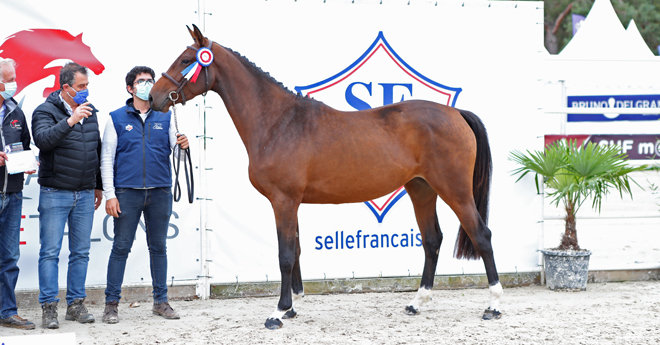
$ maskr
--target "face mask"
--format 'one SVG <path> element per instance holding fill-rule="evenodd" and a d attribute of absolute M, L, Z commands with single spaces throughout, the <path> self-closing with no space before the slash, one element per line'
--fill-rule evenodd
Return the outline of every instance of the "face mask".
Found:
<path fill-rule="evenodd" d="M 2 96 L 5 100 L 13 97 L 14 94 L 17 89 L 17 85 L 16 82 L 11 82 L 9 83 L 4 83 L 5 89 L 5 91 L 0 92 L 0 96 Z"/>
<path fill-rule="evenodd" d="M 139 98 L 145 101 L 149 101 L 149 94 L 152 88 L 152 84 L 148 82 L 143 82 L 145 83 L 139 83 L 136 87 L 136 91 L 135 95 Z"/>
<path fill-rule="evenodd" d="M 83 89 L 85 90 L 77 91 L 73 90 L 77 93 L 76 94 L 75 96 L 71 96 L 67 91 L 67 93 L 73 100 L 76 104 L 82 104 L 85 102 L 89 95 L 89 93 L 88 89 Z"/>

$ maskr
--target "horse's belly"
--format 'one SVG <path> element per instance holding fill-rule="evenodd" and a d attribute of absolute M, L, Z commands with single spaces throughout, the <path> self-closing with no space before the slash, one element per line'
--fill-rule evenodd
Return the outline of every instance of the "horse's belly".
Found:
<path fill-rule="evenodd" d="M 382 180 L 375 177 L 370 179 L 363 179 L 349 180 L 341 179 L 314 183 L 310 183 L 305 190 L 302 203 L 317 203 L 322 204 L 327 203 L 332 204 L 353 203 L 362 202 L 379 198 L 394 191 L 408 181 L 404 178 L 398 178 L 387 180 Z"/>
<path fill-rule="evenodd" d="M 306 185 L 304 189 L 303 202 L 308 203 L 334 203 L 332 204 L 363 202 L 379 198 L 397 189 L 414 177 L 418 169 L 418 163 L 411 157 L 415 156 L 398 147 L 389 145 L 389 150 L 380 149 L 363 150 L 363 152 L 352 152 L 350 147 L 338 149 L 332 152 L 344 152 L 344 154 L 324 155 L 317 155 L 307 170 Z"/>

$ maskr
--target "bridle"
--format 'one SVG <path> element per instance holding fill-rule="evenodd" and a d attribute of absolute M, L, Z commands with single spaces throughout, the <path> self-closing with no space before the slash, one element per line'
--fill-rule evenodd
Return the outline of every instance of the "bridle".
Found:
<path fill-rule="evenodd" d="M 173 197 L 175 202 L 179 202 L 181 195 L 181 188 L 179 184 L 179 175 L 181 160 L 181 154 L 183 154 L 184 168 L 188 190 L 188 197 L 189 203 L 193 203 L 194 193 L 193 167 L 191 162 L 190 147 L 183 150 L 179 146 L 179 149 L 173 157 L 173 168 L 175 173 Z M 200 64 L 196 68 L 204 69 L 206 90 L 202 95 L 205 96 L 209 89 L 208 67 L 213 61 L 213 54 L 211 50 L 213 42 L 209 39 L 207 49 L 201 48 L 197 49 L 191 46 L 187 46 L 187 48 L 196 51 L 196 55 L 197 61 L 186 68 L 192 68 L 194 64 Z M 181 97 L 182 103 L 185 107 L 186 101 L 185 95 L 182 91 L 189 80 L 183 72 L 181 82 L 177 81 L 165 72 L 161 74 L 178 88 L 176 91 L 170 91 L 167 98 L 172 101 L 172 105 L 173 115 L 177 136 L 179 135 L 178 123 L 176 113 L 176 106 L 175 102 Z M 193 83 L 196 82 L 196 78 L 199 71 L 196 71 L 193 77 L 191 78 Z M 200 56 L 200 52 L 204 50 L 208 50 L 204 56 Z"/>
<path fill-rule="evenodd" d="M 186 100 L 185 94 L 181 91 L 188 82 L 190 80 L 184 75 L 181 81 L 176 81 L 173 77 L 169 75 L 164 71 L 161 75 L 173 83 L 177 87 L 177 91 L 170 91 L 168 97 L 174 104 L 180 96 L 182 105 L 186 105 Z M 208 70 L 207 66 L 202 65 L 202 69 L 204 69 L 205 73 L 205 92 L 201 95 L 205 96 L 209 89 L 209 85 Z M 208 40 L 208 44 L 206 48 L 210 50 L 214 41 Z M 191 46 L 187 46 L 187 48 L 197 52 L 200 50 Z"/>

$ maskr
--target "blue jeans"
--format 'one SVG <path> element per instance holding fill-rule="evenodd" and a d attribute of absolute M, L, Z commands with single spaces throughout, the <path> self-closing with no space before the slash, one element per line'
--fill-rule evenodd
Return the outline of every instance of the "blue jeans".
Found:
<path fill-rule="evenodd" d="M 68 225 L 69 255 L 67 278 L 67 291 L 66 298 L 67 304 L 71 304 L 75 298 L 86 298 L 85 285 L 88 263 L 94 212 L 94 189 L 75 191 L 51 188 L 41 186 L 38 209 L 39 213 L 40 236 L 41 246 L 39 254 L 39 302 L 43 304 L 55 301 L 59 302 L 57 296 L 59 291 L 58 280 L 58 270 L 59 256 L 63 241 L 65 224 Z"/>
<path fill-rule="evenodd" d="M 144 214 L 146 238 L 149 251 L 154 303 L 167 302 L 167 265 L 166 238 L 169 227 L 169 222 L 172 211 L 172 203 L 173 199 L 170 186 L 166 188 L 138 189 L 117 188 L 115 192 L 121 212 L 118 218 L 114 218 L 114 239 L 107 272 L 106 303 L 120 300 L 121 286 L 123 281 L 127 258 L 135 239 L 136 232 L 142 214 Z"/>
<path fill-rule="evenodd" d="M 18 279 L 19 271 L 17 264 L 20 254 L 19 246 L 20 242 L 20 227 L 22 208 L 22 192 L 4 194 L 0 192 L 0 299 L 0 318 L 4 319 L 17 314 L 16 300 L 14 290 Z"/>

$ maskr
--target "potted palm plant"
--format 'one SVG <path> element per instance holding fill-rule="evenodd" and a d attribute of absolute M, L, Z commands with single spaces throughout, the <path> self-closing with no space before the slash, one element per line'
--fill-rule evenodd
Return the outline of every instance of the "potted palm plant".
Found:
<path fill-rule="evenodd" d="M 515 150 L 510 153 L 509 160 L 519 164 L 519 168 L 513 170 L 512 175 L 520 175 L 517 182 L 529 173 L 535 174 L 537 192 L 540 192 L 539 176 L 541 177 L 547 197 L 551 199 L 551 203 L 557 207 L 561 204 L 565 211 L 565 230 L 558 247 L 541 251 L 544 255 L 544 266 L 546 274 L 546 285 L 551 289 L 586 290 L 590 251 L 579 248 L 576 224 L 576 215 L 581 206 L 590 199 L 594 209 L 600 212 L 602 200 L 612 190 L 618 191 L 621 198 L 624 193 L 632 196 L 630 182 L 637 184 L 628 174 L 632 172 L 645 169 L 647 166 L 633 167 L 626 163 L 627 156 L 616 146 L 599 146 L 591 142 L 579 148 L 575 140 L 568 141 L 564 139 L 546 146 L 544 150 L 524 153 Z"/>

